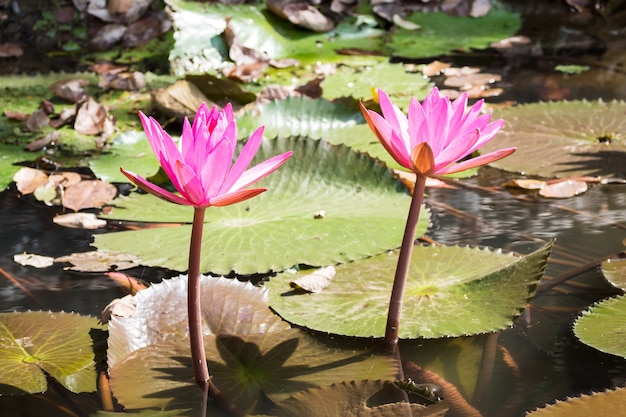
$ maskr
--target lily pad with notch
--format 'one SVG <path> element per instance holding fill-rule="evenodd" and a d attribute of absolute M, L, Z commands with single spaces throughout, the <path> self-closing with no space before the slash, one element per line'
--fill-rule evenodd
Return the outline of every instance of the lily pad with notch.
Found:
<path fill-rule="evenodd" d="M 543 274 L 552 245 L 551 242 L 529 255 L 519 256 L 485 248 L 450 246 L 416 246 L 413 253 L 403 306 L 400 337 L 408 339 L 462 336 L 491 332 L 508 327 L 520 313 L 534 293 L 537 283 Z M 384 335 L 389 299 L 399 252 L 395 251 L 336 267 L 336 276 L 329 287 L 320 293 L 297 293 L 288 284 L 294 280 L 294 274 L 286 271 L 265 284 L 270 290 L 270 306 L 287 321 L 314 330 L 349 336 L 380 337 Z"/>

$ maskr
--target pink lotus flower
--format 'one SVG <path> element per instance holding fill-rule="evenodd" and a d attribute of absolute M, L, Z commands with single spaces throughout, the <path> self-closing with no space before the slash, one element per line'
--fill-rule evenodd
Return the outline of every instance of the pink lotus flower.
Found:
<path fill-rule="evenodd" d="M 418 174 L 427 176 L 449 174 L 484 165 L 503 158 L 514 152 L 516 148 L 507 148 L 457 163 L 493 138 L 503 125 L 503 120 L 489 121 L 491 116 L 487 114 L 481 115 L 482 99 L 467 109 L 467 94 L 464 93 L 451 103 L 448 97 L 440 95 L 438 88 L 434 88 L 421 104 L 415 98 L 411 99 L 408 111 L 408 118 L 391 101 L 384 91 L 379 89 L 378 94 L 382 115 L 367 109 L 361 103 L 361 109 L 370 127 L 384 147 L 400 165 Z"/>
<path fill-rule="evenodd" d="M 181 138 L 178 146 L 155 119 L 139 112 L 142 124 L 151 146 L 161 165 L 173 184 L 180 196 L 151 183 L 137 174 L 121 168 L 122 173 L 136 185 L 146 191 L 170 202 L 197 207 L 224 206 L 243 201 L 264 192 L 265 188 L 245 188 L 254 182 L 268 175 L 278 168 L 291 156 L 292 151 L 275 156 L 247 170 L 262 141 L 263 127 L 259 128 L 251 135 L 234 164 L 232 163 L 237 143 L 237 129 L 231 105 L 227 104 L 221 112 L 216 106 L 209 110 L 204 102 L 198 110 L 192 126 L 185 117 Z"/>

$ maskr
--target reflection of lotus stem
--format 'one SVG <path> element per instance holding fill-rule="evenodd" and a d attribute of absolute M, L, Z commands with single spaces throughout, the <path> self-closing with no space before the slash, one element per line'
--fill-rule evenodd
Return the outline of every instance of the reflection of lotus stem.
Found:
<path fill-rule="evenodd" d="M 200 265 L 202 236 L 206 207 L 194 207 L 194 214 L 191 237 L 189 258 L 188 281 L 188 318 L 190 341 L 191 353 L 195 378 L 196 382 L 204 392 L 208 392 L 209 381 L 210 377 L 204 348 L 201 315 L 200 292 Z"/>
<path fill-rule="evenodd" d="M 415 238 L 420 211 L 425 189 L 425 185 L 427 177 L 424 175 L 417 174 L 416 178 L 416 182 L 410 207 L 402 243 L 400 250 L 389 306 L 384 342 L 389 353 L 397 354 L 397 347 L 399 336 L 399 330 L 402 306 L 405 289 Z"/>

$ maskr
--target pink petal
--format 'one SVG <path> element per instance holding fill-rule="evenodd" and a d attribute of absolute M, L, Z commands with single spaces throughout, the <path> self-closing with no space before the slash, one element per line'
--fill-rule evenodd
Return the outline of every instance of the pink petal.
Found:
<path fill-rule="evenodd" d="M 499 150 L 467 160 L 457 164 L 441 169 L 436 172 L 437 174 L 444 175 L 451 174 L 463 171 L 468 169 L 486 165 L 490 163 L 501 159 L 515 152 L 516 148 L 514 147 L 512 148 L 507 148 Z"/>
<path fill-rule="evenodd" d="M 233 156 L 232 151 L 231 141 L 228 137 L 223 137 L 214 148 L 210 150 L 201 164 L 198 174 L 206 197 L 212 197 L 220 193 L 223 183 L 227 180 L 227 176 L 231 165 Z"/>
<path fill-rule="evenodd" d="M 392 128 L 388 121 L 376 112 L 367 109 L 360 103 L 362 112 L 370 128 L 377 137 L 380 142 L 387 151 L 400 165 L 410 169 L 411 165 L 409 155 L 408 146 L 402 137 L 397 135 L 394 137 Z"/>
<path fill-rule="evenodd" d="M 264 127 L 262 125 L 251 135 L 241 151 L 237 159 L 231 168 L 225 181 L 220 189 L 220 193 L 226 192 L 232 189 L 233 183 L 234 185 L 248 167 L 250 163 L 256 154 L 259 148 L 263 138 Z"/>
<path fill-rule="evenodd" d="M 120 171 L 132 182 L 140 188 L 145 191 L 156 196 L 165 200 L 176 204 L 185 205 L 193 205 L 193 203 L 170 192 L 148 181 L 142 177 L 130 171 L 127 171 L 120 167 Z"/>
<path fill-rule="evenodd" d="M 257 165 L 250 169 L 246 170 L 228 191 L 232 192 L 246 187 L 252 183 L 263 178 L 273 172 L 288 160 L 292 156 L 293 152 L 291 151 L 273 157 Z"/>
<path fill-rule="evenodd" d="M 398 107 L 393 104 L 386 93 L 382 89 L 378 89 L 379 102 L 384 119 L 388 122 L 391 127 L 391 129 L 399 133 L 402 132 L 406 132 L 408 129 L 408 121 L 406 117 Z"/>
<path fill-rule="evenodd" d="M 201 206 L 207 199 L 207 197 L 202 186 L 200 179 L 197 173 L 189 166 L 180 161 L 177 161 L 176 168 L 176 176 L 180 183 L 182 188 L 178 190 L 183 196 L 194 204 L 194 206 Z"/>
<path fill-rule="evenodd" d="M 251 189 L 239 190 L 216 197 L 210 199 L 210 205 L 220 207 L 229 205 L 243 201 L 251 198 L 257 195 L 262 193 L 268 189 L 264 188 L 253 188 Z"/>

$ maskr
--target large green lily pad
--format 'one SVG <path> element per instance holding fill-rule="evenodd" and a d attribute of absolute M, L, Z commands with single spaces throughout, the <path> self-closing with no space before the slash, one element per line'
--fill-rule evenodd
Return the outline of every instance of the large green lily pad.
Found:
<path fill-rule="evenodd" d="M 505 119 L 505 127 L 494 139 L 482 147 L 482 151 L 487 152 L 510 146 L 517 146 L 517 151 L 508 157 L 490 164 L 498 168 L 530 175 L 545 177 L 561 177 L 594 176 L 626 178 L 626 102 L 622 101 L 564 101 L 536 103 L 496 110 L 493 117 Z"/>
<path fill-rule="evenodd" d="M 256 158 L 257 162 L 288 150 L 294 150 L 294 156 L 281 168 L 256 184 L 269 188 L 260 196 L 235 205 L 207 210 L 203 236 L 202 271 L 225 275 L 233 271 L 240 274 L 251 274 L 272 271 L 281 271 L 296 264 L 319 266 L 346 262 L 377 254 L 400 246 L 411 197 L 388 169 L 378 162 L 345 146 L 334 146 L 322 141 L 307 139 L 278 139 L 264 141 Z M 178 227 L 157 228 L 96 235 L 94 244 L 101 250 L 130 253 L 139 257 L 144 265 L 161 266 L 180 271 L 186 271 L 191 225 Z M 134 195 L 114 200 L 115 208 L 106 218 L 111 219 L 153 222 L 191 222 L 193 209 L 164 202 L 152 195 Z M 424 233 L 428 224 L 428 213 L 424 210 L 420 220 L 418 236 Z"/>
<path fill-rule="evenodd" d="M 487 249 L 453 246 L 416 246 L 412 257 L 402 312 L 401 338 L 432 338 L 478 334 L 499 330 L 510 325 L 532 296 L 537 283 L 543 274 L 552 244 L 550 243 L 527 256 L 517 256 Z M 320 293 L 301 293 L 289 286 L 295 275 L 286 271 L 265 284 L 270 288 L 270 304 L 286 321 L 315 330 L 350 336 L 380 337 L 384 335 L 389 300 L 398 253 L 394 252 L 336 267 L 336 275 L 329 287 Z"/>
<path fill-rule="evenodd" d="M 180 276 L 152 286 L 124 299 L 125 303 L 136 306 L 133 314 L 125 317 L 113 315 L 109 325 L 109 331 L 107 359 L 111 369 L 135 351 L 146 346 L 162 344 L 175 340 L 188 340 L 187 287 L 187 276 Z M 290 326 L 269 310 L 267 303 L 267 290 L 233 279 L 202 276 L 200 281 L 203 327 L 204 335 L 219 334 L 243 334 L 267 332 L 287 329 Z"/>
<path fill-rule="evenodd" d="M 520 16 L 503 10 L 491 10 L 486 16 L 475 18 L 464 16 L 450 16 L 442 12 L 430 13 L 417 12 L 406 19 L 420 26 L 419 30 L 410 30 L 398 27 L 390 34 L 390 42 L 385 45 L 392 55 L 409 58 L 416 58 L 433 57 L 446 54 L 454 50 L 485 49 L 492 43 L 514 35 L 521 25 Z"/>
<path fill-rule="evenodd" d="M 9 394 L 18 392 L 37 393 L 46 391 L 47 387 L 46 374 L 54 378 L 67 389 L 75 393 L 96 391 L 96 375 L 94 359 L 93 340 L 89 333 L 94 329 L 102 329 L 95 318 L 71 313 L 39 311 L 41 312 L 24 312 L 0 313 L 0 386 L 2 386 L 2 394 Z"/>
<path fill-rule="evenodd" d="M 589 395 L 584 395 L 574 398 L 570 398 L 565 401 L 558 401 L 555 403 L 527 414 L 526 417 L 577 417 L 600 416 L 617 416 L 623 414 L 623 409 L 626 398 L 626 388 L 621 387 L 615 389 Z"/>
<path fill-rule="evenodd" d="M 156 173 L 159 168 L 158 162 L 154 156 L 151 148 L 144 132 L 131 130 L 117 135 L 113 140 L 112 145 L 112 149 L 100 156 L 99 158 L 90 160 L 89 166 L 98 178 L 104 181 L 111 182 L 128 182 L 128 179 L 120 172 L 120 167 L 128 167 L 132 166 L 132 171 L 144 177 L 148 177 Z"/>
<path fill-rule="evenodd" d="M 443 402 L 436 403 L 426 406 L 419 404 L 411 404 L 400 401 L 382 404 L 370 404 L 370 399 L 384 390 L 392 383 L 379 380 L 367 380 L 365 381 L 354 381 L 337 383 L 332 385 L 304 391 L 293 396 L 279 404 L 274 414 L 283 417 L 298 417 L 302 416 L 313 417 L 340 416 L 383 417 L 407 416 L 414 417 L 440 417 L 445 415 L 448 408 Z M 388 396 L 382 395 L 383 398 Z"/>
<path fill-rule="evenodd" d="M 574 331 L 576 335 L 582 342 L 595 348 L 601 351 L 626 358 L 626 347 L 624 344 L 624 334 L 626 331 L 626 297 L 621 296 L 604 300 L 583 312 L 574 325 Z"/>
<path fill-rule="evenodd" d="M 262 394 L 275 401 L 280 401 L 303 389 L 325 385 L 342 380 L 346 374 L 358 378 L 391 379 L 397 371 L 397 362 L 389 357 L 378 357 L 367 351 L 355 353 L 353 349 L 339 349 L 317 341 L 299 330 L 293 329 L 270 310 L 266 302 L 267 290 L 231 279 L 202 276 L 201 281 L 201 294 L 203 329 L 206 353 L 214 383 L 228 399 L 244 409 L 252 408 Z M 181 276 L 140 291 L 132 299 L 137 309 L 127 317 L 113 316 L 109 326 L 110 335 L 108 356 L 112 389 L 119 401 L 128 409 L 155 407 L 166 409 L 179 408 L 195 408 L 200 393 L 193 381 L 187 326 L 186 298 L 187 278 Z"/>
<path fill-rule="evenodd" d="M 173 18 L 176 31 L 174 35 L 175 45 L 170 54 L 170 60 L 174 72 L 179 75 L 214 71 L 223 67 L 228 55 L 226 44 L 220 35 L 226 27 L 226 19 L 229 18 L 229 26 L 243 46 L 265 53 L 270 58 L 296 58 L 307 63 L 314 63 L 318 61 L 346 61 L 350 57 L 337 53 L 344 48 L 357 48 L 371 51 L 381 49 L 383 40 L 383 31 L 355 19 L 347 18 L 331 32 L 320 34 L 298 28 L 286 20 L 276 17 L 263 6 L 207 4 L 181 0 L 167 0 L 168 5 L 173 9 Z"/>

